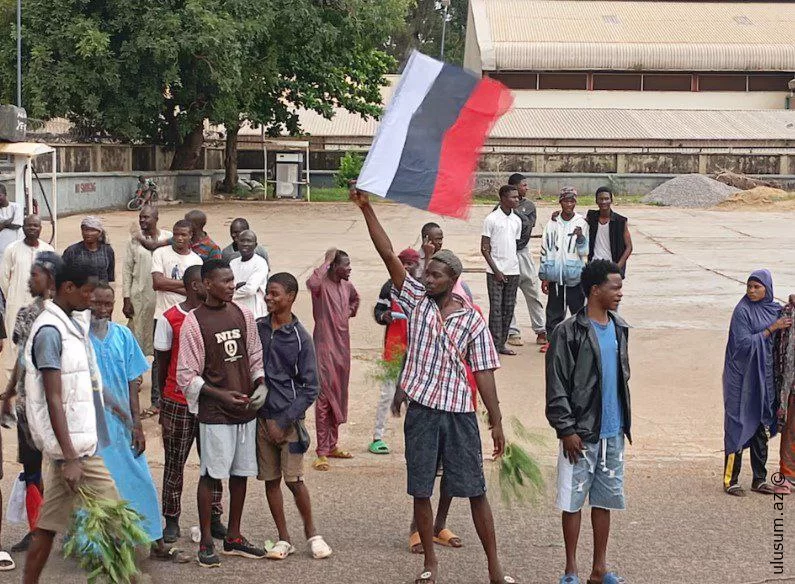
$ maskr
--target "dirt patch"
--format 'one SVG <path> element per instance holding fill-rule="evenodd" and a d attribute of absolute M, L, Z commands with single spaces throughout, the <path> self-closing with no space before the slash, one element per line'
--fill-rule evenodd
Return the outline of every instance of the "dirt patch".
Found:
<path fill-rule="evenodd" d="M 790 193 L 780 189 L 764 186 L 759 186 L 748 190 L 737 192 L 718 204 L 716 208 L 726 210 L 782 210 L 795 209 L 795 193 Z"/>

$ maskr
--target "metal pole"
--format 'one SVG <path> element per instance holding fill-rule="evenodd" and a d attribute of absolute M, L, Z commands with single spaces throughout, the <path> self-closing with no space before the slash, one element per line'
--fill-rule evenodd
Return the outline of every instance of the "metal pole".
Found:
<path fill-rule="evenodd" d="M 444 3 L 443 15 L 442 13 L 443 19 L 443 24 L 441 37 L 440 58 L 441 61 L 444 61 L 445 42 L 445 38 L 447 18 L 448 5 Z"/>
<path fill-rule="evenodd" d="M 22 46 L 21 16 L 22 6 L 22 0 L 17 0 L 17 18 L 16 22 L 17 34 L 17 106 L 21 108 L 22 106 L 22 58 L 21 54 Z"/>

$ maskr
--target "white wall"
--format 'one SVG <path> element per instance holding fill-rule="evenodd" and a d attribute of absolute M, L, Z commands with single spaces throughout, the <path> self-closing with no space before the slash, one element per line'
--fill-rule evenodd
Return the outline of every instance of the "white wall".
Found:
<path fill-rule="evenodd" d="M 588 108 L 643 109 L 693 109 L 716 110 L 749 110 L 784 109 L 786 92 L 687 92 L 671 91 L 665 92 L 560 90 L 514 90 L 514 107 L 525 108 Z"/>

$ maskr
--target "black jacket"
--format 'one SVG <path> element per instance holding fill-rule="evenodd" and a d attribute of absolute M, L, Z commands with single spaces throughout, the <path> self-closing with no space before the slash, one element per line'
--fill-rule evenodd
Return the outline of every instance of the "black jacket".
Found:
<path fill-rule="evenodd" d="M 609 236 L 612 261 L 617 263 L 626 250 L 624 235 L 626 227 L 627 218 L 612 211 L 609 223 Z M 589 254 L 588 261 L 592 261 L 594 253 L 596 239 L 599 223 L 599 210 L 591 210 L 587 211 L 586 220 L 589 226 Z M 622 269 L 622 277 L 624 277 L 624 272 Z"/>
<path fill-rule="evenodd" d="M 560 438 L 576 433 L 585 441 L 593 443 L 599 441 L 601 425 L 601 369 L 598 339 L 586 312 L 587 308 L 583 309 L 556 327 L 550 339 L 550 346 L 546 356 L 546 417 Z M 617 313 L 610 312 L 609 316 L 615 322 L 619 349 L 619 380 L 618 387 L 623 416 L 623 430 L 631 443 L 631 414 L 628 382 L 630 377 L 628 354 L 628 325 Z"/>
<path fill-rule="evenodd" d="M 267 399 L 259 412 L 260 417 L 267 419 L 275 419 L 281 428 L 286 429 L 304 418 L 306 410 L 315 402 L 319 392 L 318 373 L 314 345 L 311 336 L 295 316 L 292 321 L 275 331 L 272 329 L 270 315 L 257 319 L 258 332 L 263 346 L 265 381 L 268 391 Z"/>

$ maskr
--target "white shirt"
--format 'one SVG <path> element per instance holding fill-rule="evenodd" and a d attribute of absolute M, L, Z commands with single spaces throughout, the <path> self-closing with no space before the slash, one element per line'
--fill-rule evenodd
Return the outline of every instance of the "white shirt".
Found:
<path fill-rule="evenodd" d="M 190 250 L 188 254 L 182 255 L 174 251 L 172 245 L 156 249 L 152 256 L 152 266 L 151 270 L 153 274 L 157 272 L 161 273 L 167 278 L 181 280 L 187 268 L 194 265 L 202 265 L 202 259 L 195 253 Z M 185 295 L 176 292 L 156 291 L 156 300 L 154 317 L 157 321 L 166 310 L 186 299 Z"/>
<path fill-rule="evenodd" d="M 173 329 L 170 322 L 167 318 L 159 318 L 155 328 L 153 345 L 155 350 L 164 352 L 171 351 L 173 346 Z M 181 306 L 177 305 L 177 309 L 185 315 L 189 312 L 184 311 Z"/>
<path fill-rule="evenodd" d="M 269 272 L 269 267 L 267 261 L 257 254 L 247 261 L 243 261 L 241 256 L 230 261 L 230 266 L 234 274 L 236 287 L 241 282 L 245 284 L 235 290 L 233 299 L 236 303 L 249 308 L 257 319 L 267 314 L 265 299 L 266 288 Z"/>
<path fill-rule="evenodd" d="M 12 224 L 21 226 L 24 219 L 22 206 L 15 202 L 9 202 L 8 206 L 0 208 L 0 221 L 12 219 Z M 25 238 L 21 227 L 17 229 L 10 229 L 8 228 L 0 230 L 0 260 L 4 251 L 10 243 Z"/>
<path fill-rule="evenodd" d="M 598 228 L 595 240 L 594 247 L 593 259 L 599 259 L 612 261 L 612 256 L 610 244 L 609 232 L 610 222 L 603 224 L 598 222 Z"/>
<path fill-rule="evenodd" d="M 491 256 L 498 270 L 507 276 L 520 274 L 517 250 L 517 241 L 521 236 L 522 223 L 520 218 L 512 211 L 508 214 L 498 208 L 488 215 L 484 221 L 482 235 L 490 238 Z M 486 268 L 487 273 L 494 273 L 488 264 Z"/>

